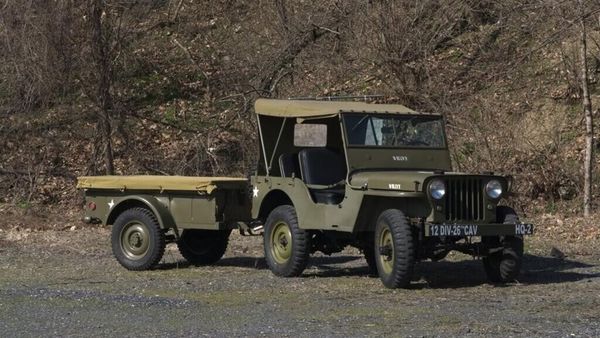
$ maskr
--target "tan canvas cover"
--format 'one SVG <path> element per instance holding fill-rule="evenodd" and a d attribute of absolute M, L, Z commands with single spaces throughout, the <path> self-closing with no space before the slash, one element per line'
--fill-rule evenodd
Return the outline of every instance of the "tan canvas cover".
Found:
<path fill-rule="evenodd" d="M 402 105 L 394 104 L 375 104 L 362 102 L 346 101 L 327 101 L 305 100 L 286 100 L 264 99 L 258 99 L 255 103 L 255 112 L 260 115 L 264 115 L 281 117 L 301 118 L 334 115 L 342 112 L 374 112 L 388 114 L 421 114 Z"/>
<path fill-rule="evenodd" d="M 222 177 L 202 177 L 180 176 L 159 176 L 143 175 L 141 176 L 95 176 L 79 177 L 77 187 L 81 189 L 106 189 L 129 190 L 157 190 L 161 191 L 165 190 L 172 191 L 204 191 L 210 194 L 220 183 L 229 182 L 238 182 L 242 183 L 248 181 L 244 178 Z"/>

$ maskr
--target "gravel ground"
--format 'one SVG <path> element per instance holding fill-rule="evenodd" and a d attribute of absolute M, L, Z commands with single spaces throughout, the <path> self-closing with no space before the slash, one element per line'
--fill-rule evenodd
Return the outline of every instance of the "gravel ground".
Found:
<path fill-rule="evenodd" d="M 173 245 L 169 246 L 160 267 L 154 271 L 130 272 L 120 267 L 110 252 L 109 230 L 105 228 L 86 228 L 70 231 L 0 231 L 0 335 L 5 337 L 74 336 L 304 336 L 564 336 L 600 336 L 600 264 L 598 255 L 579 256 L 568 252 L 564 259 L 550 258 L 550 244 L 538 238 L 527 245 L 528 252 L 519 282 L 503 287 L 488 285 L 480 262 L 458 254 L 438 263 L 424 262 L 419 264 L 415 280 L 410 290 L 387 290 L 378 279 L 367 275 L 366 263 L 358 251 L 351 249 L 330 257 L 314 257 L 302 277 L 283 279 L 272 276 L 262 258 L 261 238 L 242 238 L 235 234 L 226 256 L 214 267 L 191 267 L 185 263 Z"/>

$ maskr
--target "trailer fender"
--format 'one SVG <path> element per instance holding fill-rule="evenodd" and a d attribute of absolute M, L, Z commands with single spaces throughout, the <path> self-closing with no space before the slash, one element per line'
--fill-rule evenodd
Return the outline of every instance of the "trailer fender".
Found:
<path fill-rule="evenodd" d="M 175 222 L 170 212 L 167 207 L 153 196 L 149 195 L 133 195 L 123 197 L 109 212 L 106 223 L 106 225 L 112 225 L 118 216 L 124 211 L 131 208 L 139 207 L 143 207 L 151 210 L 156 217 L 162 229 L 168 229 L 173 228 L 177 231 Z"/>

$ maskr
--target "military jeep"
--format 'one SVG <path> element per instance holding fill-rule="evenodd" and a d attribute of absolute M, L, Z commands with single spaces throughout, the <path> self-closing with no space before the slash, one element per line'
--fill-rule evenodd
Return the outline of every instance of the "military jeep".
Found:
<path fill-rule="evenodd" d="M 523 255 L 523 236 L 533 234 L 533 225 L 520 222 L 514 209 L 498 205 L 510 191 L 511 179 L 493 174 L 468 174 L 453 172 L 445 132 L 443 115 L 416 112 L 401 105 L 372 104 L 361 102 L 259 99 L 254 103 L 260 140 L 260 152 L 257 171 L 249 178 L 156 176 L 116 176 L 80 177 L 78 187 L 86 190 L 86 221 L 111 225 L 113 253 L 121 265 L 130 270 L 142 270 L 154 267 L 161 259 L 167 242 L 176 242 L 184 258 L 196 265 L 214 264 L 225 252 L 231 230 L 238 229 L 244 234 L 254 234 L 263 229 L 265 261 L 274 274 L 285 277 L 299 276 L 306 267 L 310 254 L 319 251 L 330 255 L 350 245 L 362 249 L 371 273 L 378 274 L 386 288 L 409 287 L 415 262 L 426 259 L 441 260 L 453 249 L 481 258 L 488 278 L 495 283 L 510 282 L 518 275 Z"/>
<path fill-rule="evenodd" d="M 488 278 L 493 282 L 509 282 L 519 274 L 523 252 L 523 235 L 532 234 L 533 225 L 520 223 L 514 209 L 497 205 L 509 192 L 511 181 L 504 177 L 491 174 L 466 174 L 453 172 L 445 132 L 443 115 L 419 113 L 400 105 L 369 104 L 360 102 L 295 101 L 257 100 L 256 106 L 262 149 L 257 174 L 252 177 L 253 195 L 253 216 L 264 222 L 264 244 L 266 261 L 273 272 L 281 276 L 297 276 L 304 270 L 310 253 L 318 251 L 328 254 L 341 251 L 347 245 L 355 246 L 363 251 L 371 273 L 378 273 L 384 285 L 391 288 L 408 286 L 415 262 L 424 259 L 440 260 L 453 249 L 482 258 Z"/>

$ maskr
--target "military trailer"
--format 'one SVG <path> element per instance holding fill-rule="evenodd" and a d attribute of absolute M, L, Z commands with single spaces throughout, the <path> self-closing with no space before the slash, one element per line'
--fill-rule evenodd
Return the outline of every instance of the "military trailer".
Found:
<path fill-rule="evenodd" d="M 255 104 L 260 140 L 260 151 L 257 170 L 250 178 L 154 176 L 107 176 L 79 178 L 78 187 L 86 191 L 86 222 L 112 225 L 112 249 L 119 263 L 129 270 L 152 269 L 160 260 L 167 242 L 176 242 L 183 257 L 193 264 L 202 265 L 216 263 L 225 252 L 231 231 L 237 229 L 246 234 L 263 230 L 265 260 L 275 276 L 290 277 L 300 275 L 308 264 L 310 254 L 320 251 L 326 254 L 338 253 L 347 246 L 357 247 L 363 252 L 370 271 L 378 275 L 386 288 L 409 287 L 414 266 L 421 259 L 441 260 L 453 250 L 481 257 L 487 277 L 496 284 L 513 281 L 520 271 L 523 254 L 523 236 L 533 234 L 533 225 L 520 222 L 515 210 L 498 204 L 510 193 L 512 179 L 491 173 L 471 174 L 453 172 L 445 132 L 443 115 L 416 112 L 404 106 L 358 102 L 258 99 Z"/>

